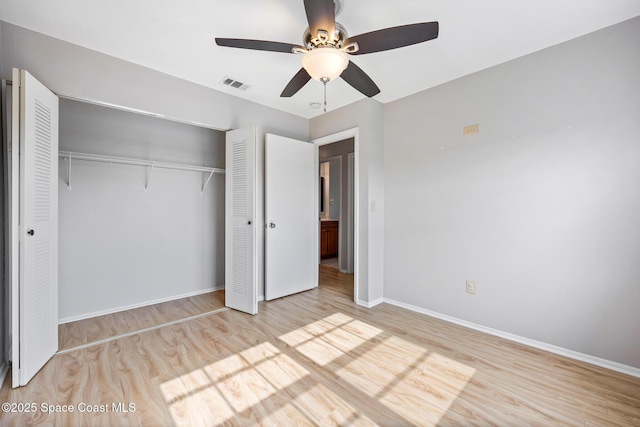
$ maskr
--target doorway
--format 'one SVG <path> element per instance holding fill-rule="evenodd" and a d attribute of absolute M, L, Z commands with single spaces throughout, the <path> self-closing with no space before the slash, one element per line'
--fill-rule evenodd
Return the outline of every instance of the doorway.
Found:
<path fill-rule="evenodd" d="M 320 286 L 328 279 L 332 282 L 339 278 L 340 283 L 349 283 L 352 292 L 355 284 L 354 277 L 355 246 L 354 229 L 354 200 L 355 148 L 355 137 L 351 136 L 327 142 L 318 146 L 319 186 L 319 242 Z"/>

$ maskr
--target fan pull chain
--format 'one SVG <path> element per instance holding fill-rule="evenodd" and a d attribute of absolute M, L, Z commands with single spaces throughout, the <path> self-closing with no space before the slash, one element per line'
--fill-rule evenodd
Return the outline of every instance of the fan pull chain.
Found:
<path fill-rule="evenodd" d="M 322 112 L 326 113 L 327 110 L 326 106 L 327 107 L 326 89 L 326 82 L 324 82 L 324 111 Z"/>
<path fill-rule="evenodd" d="M 327 98 L 326 93 L 327 83 L 328 83 L 330 79 L 326 77 L 324 77 L 320 79 L 322 82 L 324 86 L 324 113 L 326 113 L 327 109 L 326 110 L 327 104 Z"/>

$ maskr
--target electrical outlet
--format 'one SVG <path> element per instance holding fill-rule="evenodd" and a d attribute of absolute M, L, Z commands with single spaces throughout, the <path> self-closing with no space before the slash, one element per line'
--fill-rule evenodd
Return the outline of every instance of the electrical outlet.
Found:
<path fill-rule="evenodd" d="M 469 294 L 476 294 L 476 283 L 473 281 L 467 280 L 466 283 L 466 292 Z"/>

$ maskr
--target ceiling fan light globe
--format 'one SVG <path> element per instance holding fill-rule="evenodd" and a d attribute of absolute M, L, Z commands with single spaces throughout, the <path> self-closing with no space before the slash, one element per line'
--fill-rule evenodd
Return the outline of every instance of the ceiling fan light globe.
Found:
<path fill-rule="evenodd" d="M 302 58 L 302 66 L 312 78 L 319 81 L 323 78 L 327 78 L 333 80 L 340 76 L 350 63 L 346 53 L 334 48 L 328 47 L 314 49 L 304 54 Z"/>

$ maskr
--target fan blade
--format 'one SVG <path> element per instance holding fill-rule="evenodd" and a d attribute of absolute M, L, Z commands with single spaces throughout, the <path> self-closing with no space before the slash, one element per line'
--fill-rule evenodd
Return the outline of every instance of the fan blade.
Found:
<path fill-rule="evenodd" d="M 304 0 L 305 9 L 312 37 L 318 37 L 318 30 L 323 30 L 327 32 L 331 38 L 335 31 L 335 6 L 333 0 Z"/>
<path fill-rule="evenodd" d="M 220 46 L 248 49 L 266 51 L 289 53 L 293 53 L 292 49 L 301 46 L 293 44 L 277 42 L 256 40 L 244 39 L 215 38 L 216 44 Z"/>
<path fill-rule="evenodd" d="M 307 71 L 302 67 L 299 72 L 292 78 L 284 89 L 280 96 L 281 97 L 291 97 L 301 89 L 311 78 Z"/>
<path fill-rule="evenodd" d="M 438 38 L 439 26 L 438 22 L 421 23 L 388 28 L 358 35 L 347 39 L 345 45 L 356 41 L 360 49 L 352 54 L 356 54 L 354 55 L 371 53 L 394 49 L 419 43 Z"/>
<path fill-rule="evenodd" d="M 347 67 L 343 72 L 340 77 L 353 87 L 368 97 L 372 97 L 380 93 L 380 90 L 370 77 L 360 68 L 352 62 L 350 61 Z"/>

